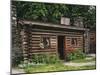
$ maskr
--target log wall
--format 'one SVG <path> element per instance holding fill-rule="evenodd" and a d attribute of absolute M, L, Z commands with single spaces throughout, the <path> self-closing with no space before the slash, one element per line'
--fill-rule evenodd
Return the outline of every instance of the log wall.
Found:
<path fill-rule="evenodd" d="M 31 36 L 30 41 L 30 45 L 29 49 L 32 51 L 30 52 L 34 54 L 35 53 L 39 53 L 43 52 L 41 53 L 46 52 L 52 52 L 52 53 L 56 51 L 56 45 L 57 47 L 56 40 L 56 36 L 52 35 L 54 36 L 50 35 L 52 36 L 47 35 L 43 34 L 45 35 L 41 35 L 32 33 Z M 40 41 L 41 37 L 49 37 L 50 39 L 50 47 L 48 48 L 42 48 L 44 49 L 40 48 Z"/>
<path fill-rule="evenodd" d="M 49 53 L 50 54 L 54 54 L 58 55 L 58 36 L 62 36 L 60 33 L 58 34 L 50 32 L 45 32 L 37 31 L 39 32 L 35 31 L 37 32 L 30 30 L 32 29 L 26 29 L 26 31 L 23 29 L 21 33 L 22 37 L 21 36 L 22 40 L 22 44 L 23 52 L 24 60 L 26 60 L 31 61 L 33 54 L 44 54 Z M 66 32 L 68 33 L 64 34 L 65 38 L 65 48 L 64 52 L 66 55 L 66 51 L 70 49 L 68 48 L 72 48 L 75 49 L 79 48 L 83 49 L 83 33 L 78 33 L 80 32 L 76 33 L 78 32 L 68 32 L 70 33 Z M 46 48 L 41 48 L 40 46 L 41 38 L 43 37 L 48 37 L 50 40 L 50 47 Z M 72 45 L 71 41 L 72 43 L 72 38 L 78 39 L 77 40 L 77 45 Z"/>
<path fill-rule="evenodd" d="M 23 29 L 21 32 L 22 45 L 24 60 L 32 61 L 31 60 L 33 55 L 36 54 L 47 54 L 45 53 L 52 54 L 56 54 L 57 52 L 57 39 L 56 35 L 49 35 L 48 33 L 44 34 L 41 32 L 39 32 L 39 34 L 35 32 L 31 31 L 28 31 L 28 32 Z M 40 46 L 41 38 L 43 37 L 49 37 L 50 41 L 50 47 L 48 48 L 41 48 Z"/>
<path fill-rule="evenodd" d="M 73 50 L 78 49 L 82 49 L 83 51 L 84 46 L 83 39 L 83 35 L 81 34 L 70 34 L 66 36 L 65 37 L 65 51 L 64 51 L 66 56 L 67 52 L 67 51 L 73 49 Z M 73 43 L 72 45 L 72 39 L 73 39 L 77 40 L 74 42 L 76 42 L 75 46 Z"/>
<path fill-rule="evenodd" d="M 66 41 L 65 39 L 66 43 L 66 47 L 69 48 L 67 47 L 79 48 L 83 48 L 83 36 L 81 35 L 79 36 L 72 36 L 74 37 L 70 36 L 66 36 Z M 71 44 L 72 38 L 78 39 L 77 40 L 77 45 L 73 45 Z"/>

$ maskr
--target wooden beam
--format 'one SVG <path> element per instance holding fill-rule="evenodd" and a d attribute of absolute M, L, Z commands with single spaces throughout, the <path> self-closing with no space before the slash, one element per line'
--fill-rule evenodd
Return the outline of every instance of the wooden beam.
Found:
<path fill-rule="evenodd" d="M 50 27 L 57 28 L 68 29 L 77 30 L 81 30 L 84 31 L 89 29 L 79 27 L 71 26 L 58 24 L 47 23 L 39 22 L 29 21 L 23 20 L 19 20 L 18 24 L 19 23 L 23 25 L 28 25 L 35 26 L 39 26 Z"/>

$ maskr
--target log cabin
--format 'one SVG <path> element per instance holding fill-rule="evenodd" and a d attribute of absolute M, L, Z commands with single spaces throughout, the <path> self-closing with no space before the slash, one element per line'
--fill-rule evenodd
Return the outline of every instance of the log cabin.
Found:
<path fill-rule="evenodd" d="M 51 53 L 58 55 L 58 56 L 61 60 L 65 59 L 65 57 L 67 53 L 68 50 L 73 49 L 75 49 L 73 50 L 80 48 L 78 49 L 82 49 L 84 53 L 88 53 L 89 49 L 89 29 L 81 27 L 71 26 L 69 21 L 71 20 L 69 19 L 65 20 L 66 18 L 64 20 L 69 22 L 65 22 L 65 24 L 61 23 L 62 24 L 55 24 L 49 23 L 37 22 L 33 21 L 21 20 L 18 21 L 18 25 L 20 26 L 20 35 L 22 48 L 25 59 L 27 59 L 31 58 L 32 54 L 37 53 L 41 53 L 39 54 L 44 53 L 44 54 L 47 53 L 53 54 Z M 62 18 L 61 21 L 62 23 Z M 28 57 L 30 58 L 27 58 Z"/>
<path fill-rule="evenodd" d="M 64 60 L 68 50 L 73 49 L 74 49 L 74 50 L 79 48 L 79 49 L 83 50 L 84 53 L 89 53 L 90 49 L 90 34 L 89 29 L 85 28 L 84 27 L 83 23 L 79 18 L 75 19 L 74 24 L 75 25 L 71 25 L 70 18 L 62 17 L 61 16 L 61 20 L 60 24 L 56 24 L 50 23 L 40 22 L 25 20 L 17 20 L 16 15 L 13 15 L 14 14 L 16 14 L 16 12 L 17 11 L 13 10 L 12 19 L 12 26 L 13 26 L 17 27 L 17 32 L 18 30 L 19 34 L 16 34 L 20 36 L 20 47 L 25 61 L 26 60 L 31 60 L 31 56 L 34 54 L 46 54 L 44 53 L 54 54 L 58 56 L 60 58 L 58 59 Z M 13 29 L 12 31 L 14 31 Z"/>

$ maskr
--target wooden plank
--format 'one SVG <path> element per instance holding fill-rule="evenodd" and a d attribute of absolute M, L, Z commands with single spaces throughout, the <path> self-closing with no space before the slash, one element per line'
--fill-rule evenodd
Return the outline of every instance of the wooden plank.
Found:
<path fill-rule="evenodd" d="M 51 40 L 56 40 L 56 37 L 54 35 L 52 38 L 51 36 Z"/>
<path fill-rule="evenodd" d="M 57 45 L 57 43 L 49 45 L 52 47 L 56 47 Z"/>
<path fill-rule="evenodd" d="M 54 41 L 50 41 L 51 44 L 56 44 L 58 42 Z"/>
<path fill-rule="evenodd" d="M 56 44 L 56 42 L 51 42 L 51 46 L 53 44 Z"/>
<path fill-rule="evenodd" d="M 40 41 L 40 39 L 29 39 L 32 41 Z"/>
<path fill-rule="evenodd" d="M 34 52 L 55 52 L 57 50 L 52 50 L 54 49 L 50 50 L 31 50 L 32 54 Z"/>
<path fill-rule="evenodd" d="M 40 50 L 40 47 L 34 46 L 28 48 L 32 49 L 36 49 L 39 48 Z"/>
<path fill-rule="evenodd" d="M 84 30 L 89 30 L 89 29 L 78 27 L 69 26 L 57 24 L 46 23 L 40 22 L 29 21 L 23 20 L 19 20 L 18 23 L 21 24 L 25 25 L 38 26 L 50 27 L 57 28 L 68 29 L 79 30 L 86 31 Z"/>
<path fill-rule="evenodd" d="M 37 35 L 32 34 L 31 37 L 34 38 L 40 38 L 41 37 L 38 33 Z"/>
<path fill-rule="evenodd" d="M 50 48 L 52 47 L 45 49 L 47 48 L 31 48 L 30 46 L 30 50 L 39 50 L 43 51 L 47 50 L 48 51 L 55 50 L 57 48 Z"/>
<path fill-rule="evenodd" d="M 50 46 L 52 47 L 56 47 L 56 42 L 55 44 L 51 44 Z"/>
<path fill-rule="evenodd" d="M 51 33 L 41 32 L 32 32 L 33 36 L 34 34 L 37 35 L 50 35 L 48 36 L 52 35 L 55 35 L 55 33 Z"/>
<path fill-rule="evenodd" d="M 40 44 L 40 41 L 30 41 L 31 44 Z"/>
<path fill-rule="evenodd" d="M 68 32 L 70 33 L 66 32 L 57 32 L 56 34 L 51 32 L 48 32 L 48 33 L 44 31 L 45 32 L 41 32 L 37 31 L 38 32 L 35 31 L 31 33 L 34 35 L 47 35 L 51 36 L 58 35 L 67 35 L 68 36 L 72 35 L 79 36 L 83 34 L 79 34 Z"/>
<path fill-rule="evenodd" d="M 35 52 L 30 54 L 33 54 L 31 55 L 36 54 L 56 54 L 56 52 L 39 52 L 35 53 Z"/>
<path fill-rule="evenodd" d="M 40 39 L 42 37 L 31 37 L 31 39 Z"/>
<path fill-rule="evenodd" d="M 31 47 L 41 47 L 37 44 L 30 44 Z"/>

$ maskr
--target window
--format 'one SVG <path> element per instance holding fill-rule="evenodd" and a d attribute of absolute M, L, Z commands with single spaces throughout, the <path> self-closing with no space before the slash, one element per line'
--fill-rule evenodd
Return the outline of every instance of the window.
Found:
<path fill-rule="evenodd" d="M 41 37 L 40 44 L 40 48 L 49 48 L 50 46 L 50 38 L 48 37 Z"/>
<path fill-rule="evenodd" d="M 75 46 L 77 46 L 77 38 L 72 38 L 71 40 L 71 44 Z"/>

